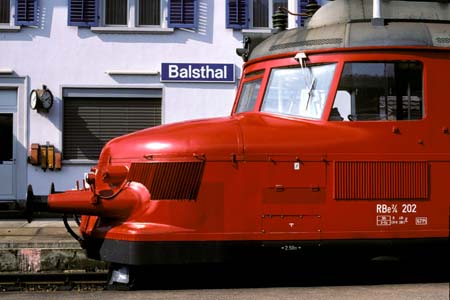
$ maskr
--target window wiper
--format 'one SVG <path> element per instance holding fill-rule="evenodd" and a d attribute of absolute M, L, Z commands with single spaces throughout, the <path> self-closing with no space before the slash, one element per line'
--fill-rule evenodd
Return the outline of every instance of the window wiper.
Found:
<path fill-rule="evenodd" d="M 307 93 L 308 95 L 306 106 L 305 110 L 306 109 L 308 109 L 309 104 L 311 96 L 312 91 L 314 88 L 315 83 L 316 79 L 313 75 L 311 69 L 309 69 L 306 65 L 306 61 L 307 57 L 305 53 L 301 52 L 300 52 L 295 55 L 294 59 L 298 61 L 302 70 L 304 77 L 306 80 L 306 76 L 305 69 L 308 69 L 312 78 L 312 80 L 309 88 Z"/>
<path fill-rule="evenodd" d="M 313 76 L 312 81 L 307 93 L 308 95 L 306 106 L 305 110 L 306 109 L 307 111 L 311 97 L 312 91 L 314 87 L 316 80 L 315 76 L 314 78 Z"/>

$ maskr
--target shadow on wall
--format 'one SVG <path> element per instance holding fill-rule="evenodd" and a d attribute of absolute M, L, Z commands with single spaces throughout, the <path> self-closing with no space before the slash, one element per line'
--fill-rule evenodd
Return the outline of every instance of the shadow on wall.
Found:
<path fill-rule="evenodd" d="M 82 116 L 77 111 L 85 109 L 82 103 L 87 103 L 90 99 L 77 99 L 79 104 L 74 106 L 72 105 L 64 111 L 64 119 L 71 124 L 74 124 L 69 127 L 73 129 L 65 131 L 63 135 L 63 148 L 72 150 L 66 152 L 64 159 L 70 159 L 79 158 L 93 160 L 97 160 L 100 152 L 109 139 L 103 140 L 99 139 L 97 135 L 93 133 L 94 127 L 99 126 L 102 120 L 98 119 L 98 124 L 95 122 L 90 122 L 93 124 L 88 124 Z M 76 155 L 78 157 L 67 157 L 67 155 Z"/>
<path fill-rule="evenodd" d="M 51 33 L 51 28 L 53 20 L 54 12 L 56 7 L 64 6 L 67 7 L 67 0 L 44 0 L 37 2 L 39 3 L 39 7 L 37 12 L 38 24 L 36 27 L 32 26 L 28 27 L 26 26 L 22 26 L 19 32 L 0 32 L 0 40 L 13 41 L 31 41 L 38 37 L 50 37 Z"/>
<path fill-rule="evenodd" d="M 22 26 L 20 32 L 0 32 L 0 40 L 15 41 L 31 41 L 36 37 L 50 37 L 52 30 L 52 26 L 65 26 L 72 30 L 76 30 L 79 38 L 84 39 L 95 37 L 99 37 L 103 42 L 126 43 L 130 43 L 130 39 L 134 43 L 185 43 L 189 40 L 194 40 L 206 43 L 212 43 L 213 39 L 214 13 L 214 1 L 202 0 L 199 1 L 198 27 L 196 30 L 184 29 L 175 29 L 174 33 L 160 34 L 155 33 L 145 34 L 132 34 L 132 39 L 129 33 L 124 34 L 116 33 L 112 34 L 108 33 L 94 33 L 88 28 L 72 26 L 67 25 L 68 9 L 68 0 L 39 0 L 38 17 L 39 22 L 37 27 L 30 27 Z M 54 22 L 53 19 L 56 10 L 62 10 L 59 15 L 65 18 Z"/>

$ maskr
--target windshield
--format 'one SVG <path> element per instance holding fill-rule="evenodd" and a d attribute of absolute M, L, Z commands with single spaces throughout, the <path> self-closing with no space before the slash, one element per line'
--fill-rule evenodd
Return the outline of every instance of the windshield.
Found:
<path fill-rule="evenodd" d="M 335 69 L 336 64 L 330 64 L 326 65 L 321 65 L 306 67 L 284 68 L 272 69 L 269 81 L 263 101 L 261 111 L 286 115 L 296 116 L 313 119 L 317 119 L 321 118 Z"/>

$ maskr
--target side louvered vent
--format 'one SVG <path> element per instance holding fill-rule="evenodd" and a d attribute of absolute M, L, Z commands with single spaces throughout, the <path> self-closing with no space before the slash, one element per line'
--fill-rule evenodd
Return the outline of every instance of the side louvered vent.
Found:
<path fill-rule="evenodd" d="M 429 195 L 429 170 L 428 163 L 424 161 L 410 161 L 400 162 L 366 161 L 362 162 L 356 161 L 335 161 L 335 177 L 334 198 L 338 200 L 381 200 L 412 199 L 423 200 L 428 199 Z"/>
<path fill-rule="evenodd" d="M 152 200 L 196 200 L 200 186 L 203 173 L 204 162 L 157 162 L 155 163 L 132 163 L 127 180 L 139 182 L 146 186 L 150 192 Z"/>

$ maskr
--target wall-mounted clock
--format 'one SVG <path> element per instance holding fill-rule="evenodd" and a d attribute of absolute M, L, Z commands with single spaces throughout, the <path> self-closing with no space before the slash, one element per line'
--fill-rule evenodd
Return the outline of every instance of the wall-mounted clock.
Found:
<path fill-rule="evenodd" d="M 53 96 L 50 90 L 49 90 L 44 84 L 42 89 L 33 89 L 30 94 L 30 105 L 31 109 L 34 109 L 38 111 L 38 112 L 43 111 L 48 112 L 52 106 L 53 104 Z"/>

